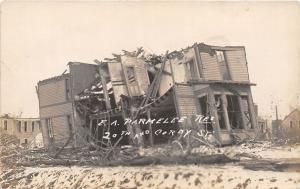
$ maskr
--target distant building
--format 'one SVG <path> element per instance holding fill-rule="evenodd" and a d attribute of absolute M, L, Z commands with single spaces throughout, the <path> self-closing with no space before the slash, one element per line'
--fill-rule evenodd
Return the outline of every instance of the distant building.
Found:
<path fill-rule="evenodd" d="M 300 110 L 299 108 L 294 110 L 286 116 L 283 120 L 281 124 L 282 131 L 285 137 L 289 139 L 296 140 L 300 140 Z"/>
<path fill-rule="evenodd" d="M 41 136 L 41 129 L 40 122 L 38 118 L 23 118 L 13 117 L 6 115 L 0 117 L 0 132 L 6 134 L 12 135 L 17 137 L 20 141 L 20 145 L 35 147 L 40 147 L 43 145 L 41 141 L 37 141 L 38 135 L 40 134 Z"/>

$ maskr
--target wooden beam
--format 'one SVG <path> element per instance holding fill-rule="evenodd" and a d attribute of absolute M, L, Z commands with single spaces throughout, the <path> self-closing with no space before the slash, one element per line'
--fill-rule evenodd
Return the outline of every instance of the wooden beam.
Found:
<path fill-rule="evenodd" d="M 104 75 L 104 72 L 102 67 L 103 65 L 103 63 L 97 60 L 93 60 L 99 65 L 99 72 L 102 85 L 104 96 L 105 100 L 106 110 L 111 110 L 111 106 L 108 93 L 106 79 Z"/>

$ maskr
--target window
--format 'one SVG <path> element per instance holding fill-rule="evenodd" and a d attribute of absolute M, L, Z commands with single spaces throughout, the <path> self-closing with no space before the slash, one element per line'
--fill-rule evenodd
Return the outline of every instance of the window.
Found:
<path fill-rule="evenodd" d="M 253 129 L 255 127 L 251 124 L 251 120 L 249 107 L 248 100 L 248 96 L 243 96 L 241 97 L 242 101 L 243 110 L 242 115 L 244 116 L 246 124 L 245 122 L 245 124 L 247 128 L 249 128 Z"/>
<path fill-rule="evenodd" d="M 129 66 L 128 68 L 127 66 L 127 76 L 129 83 L 131 83 L 135 81 L 135 71 L 133 66 Z"/>
<path fill-rule="evenodd" d="M 35 127 L 34 122 L 33 120 L 32 123 L 32 131 L 33 133 L 35 128 L 33 127 Z"/>
<path fill-rule="evenodd" d="M 28 139 L 24 139 L 24 144 L 27 144 L 28 143 Z"/>
<path fill-rule="evenodd" d="M 7 120 L 4 120 L 4 130 L 7 130 Z"/>
<path fill-rule="evenodd" d="M 290 121 L 290 128 L 293 128 L 293 123 L 294 122 Z"/>
<path fill-rule="evenodd" d="M 224 111 L 222 106 L 222 102 L 221 95 L 215 95 L 215 105 L 217 109 L 218 118 L 219 122 L 220 129 L 224 130 L 225 128 L 226 130 L 226 127 L 224 115 Z"/>
<path fill-rule="evenodd" d="M 226 96 L 227 100 L 227 108 L 229 121 L 232 129 L 243 129 L 242 119 L 241 115 L 242 116 L 239 105 L 238 97 L 235 95 L 228 95 Z"/>
<path fill-rule="evenodd" d="M 46 126 L 48 130 L 48 134 L 50 139 L 53 139 L 54 138 L 53 131 L 52 121 L 51 118 L 48 118 L 44 121 L 46 121 Z"/>
<path fill-rule="evenodd" d="M 18 121 L 18 131 L 21 132 L 21 121 Z"/>
<path fill-rule="evenodd" d="M 199 98 L 200 109 L 201 115 L 207 117 L 205 116 L 210 116 L 208 103 L 207 100 L 207 95 L 203 96 Z M 213 132 L 211 131 L 213 131 L 212 122 L 208 121 L 210 122 L 204 123 L 204 127 L 205 131 Z"/>
<path fill-rule="evenodd" d="M 70 100 L 71 97 L 69 85 L 69 80 L 67 79 L 65 80 L 66 92 L 66 99 L 67 101 Z"/>
<path fill-rule="evenodd" d="M 198 78 L 197 72 L 197 68 L 196 65 L 194 61 L 190 61 L 186 63 L 186 73 L 188 81 L 189 79 L 194 80 Z"/>
<path fill-rule="evenodd" d="M 27 121 L 25 121 L 24 124 L 24 132 L 27 132 Z"/>
<path fill-rule="evenodd" d="M 219 63 L 224 62 L 225 61 L 224 52 L 225 51 L 216 51 L 217 59 Z"/>
<path fill-rule="evenodd" d="M 229 80 L 231 79 L 228 66 L 225 58 L 224 51 L 216 51 L 217 61 L 218 62 L 221 75 L 222 79 L 225 80 Z"/>

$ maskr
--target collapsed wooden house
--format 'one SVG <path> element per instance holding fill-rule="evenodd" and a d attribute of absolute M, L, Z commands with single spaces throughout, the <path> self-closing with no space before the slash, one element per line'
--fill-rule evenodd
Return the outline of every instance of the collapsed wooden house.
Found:
<path fill-rule="evenodd" d="M 185 49 L 168 53 L 164 56 L 145 56 L 140 48 L 134 52 L 126 52 L 122 55 L 117 55 L 112 59 L 107 59 L 103 62 L 95 60 L 97 64 L 69 63 L 69 73 L 56 77 L 40 81 L 37 88 L 40 105 L 40 115 L 45 146 L 61 146 L 72 141 L 73 145 L 78 146 L 93 142 L 102 146 L 109 142 L 117 144 L 129 144 L 150 145 L 172 141 L 184 132 L 178 133 L 179 130 L 194 128 L 213 133 L 214 138 L 221 144 L 229 144 L 237 138 L 254 138 L 257 133 L 257 123 L 250 86 L 254 85 L 249 80 L 245 49 L 244 47 L 221 47 L 209 46 L 201 43 Z M 197 115 L 202 115 L 213 119 L 209 122 L 198 122 L 194 120 Z M 172 132 L 172 135 L 165 134 Z"/>

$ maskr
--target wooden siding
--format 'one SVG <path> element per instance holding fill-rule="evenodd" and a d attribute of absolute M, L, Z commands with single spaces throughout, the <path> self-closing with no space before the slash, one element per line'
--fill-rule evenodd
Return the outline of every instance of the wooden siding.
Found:
<path fill-rule="evenodd" d="M 85 89 L 91 85 L 91 84 L 96 78 L 99 72 L 98 71 L 98 65 L 79 63 L 70 63 L 69 65 L 70 69 L 70 73 L 72 78 L 72 92 L 74 96 L 79 94 L 80 93 Z"/>
<path fill-rule="evenodd" d="M 70 135 L 70 130 L 67 121 L 67 116 L 60 116 L 62 117 L 58 117 L 52 118 L 53 133 L 54 139 L 54 143 L 61 146 L 62 145 L 67 141 Z"/>
<path fill-rule="evenodd" d="M 225 51 L 225 55 L 230 71 L 231 75 L 231 79 L 234 81 L 249 81 L 249 78 L 247 64 L 245 53 L 245 51 L 243 50 L 231 50 L 229 51 Z"/>
<path fill-rule="evenodd" d="M 65 79 L 63 79 L 61 80 L 53 81 L 53 82 L 45 84 L 39 85 L 38 89 L 39 95 L 39 99 L 40 107 L 41 107 L 53 104 L 65 102 L 66 100 L 66 83 Z"/>
<path fill-rule="evenodd" d="M 192 86 L 178 85 L 176 87 L 176 92 L 177 104 L 179 112 L 181 117 L 184 116 L 190 117 L 193 115 L 197 114 L 197 103 L 196 103 L 194 94 Z"/>
<path fill-rule="evenodd" d="M 42 133 L 44 146 L 47 147 L 49 146 L 49 137 L 48 130 L 46 124 L 45 119 L 41 119 L 41 131 Z"/>
<path fill-rule="evenodd" d="M 72 114 L 72 103 L 65 103 L 63 104 L 57 105 L 45 107 L 44 108 L 40 108 L 40 115 L 41 119 L 46 118 L 56 117 L 59 116 L 68 114 Z"/>
<path fill-rule="evenodd" d="M 138 94 L 135 92 L 136 95 L 141 95 L 144 91 L 144 93 L 146 92 L 148 87 L 150 84 L 150 83 L 147 70 L 145 64 L 145 62 L 135 57 L 126 56 L 122 56 L 121 60 L 124 68 L 125 68 L 128 66 L 133 66 L 135 71 L 135 75 L 137 83 L 138 86 L 140 90 Z"/>
<path fill-rule="evenodd" d="M 120 101 L 120 95 L 122 94 L 128 96 L 126 86 L 123 78 L 124 78 L 123 74 L 122 67 L 121 63 L 108 63 L 108 70 L 110 77 L 114 94 L 115 99 L 117 103 Z"/>
<path fill-rule="evenodd" d="M 200 54 L 202 65 L 204 77 L 205 80 L 221 80 L 220 70 L 217 60 L 216 55 L 211 56 L 209 53 L 201 52 L 200 53 Z"/>

